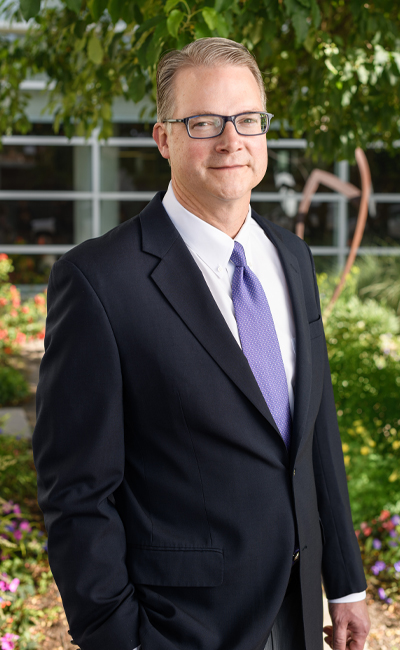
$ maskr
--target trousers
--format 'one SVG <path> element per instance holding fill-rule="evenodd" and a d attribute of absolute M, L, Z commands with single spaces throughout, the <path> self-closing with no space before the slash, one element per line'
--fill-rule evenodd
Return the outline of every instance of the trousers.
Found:
<path fill-rule="evenodd" d="M 274 622 L 272 629 L 265 646 L 265 650 L 306 650 L 305 643 L 304 634 L 299 571 L 299 561 L 293 567 L 283 603 Z"/>

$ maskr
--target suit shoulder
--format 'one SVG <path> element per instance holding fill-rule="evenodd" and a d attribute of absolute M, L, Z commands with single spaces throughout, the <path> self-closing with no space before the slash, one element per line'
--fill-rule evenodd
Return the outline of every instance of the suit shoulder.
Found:
<path fill-rule="evenodd" d="M 133 250 L 140 249 L 141 243 L 141 232 L 139 214 L 122 223 L 100 236 L 86 240 L 75 246 L 60 257 L 58 261 L 66 261 L 72 263 L 83 271 L 87 268 L 92 268 L 101 265 L 104 269 L 110 264 L 116 264 L 114 263 L 127 255 L 132 255 Z"/>

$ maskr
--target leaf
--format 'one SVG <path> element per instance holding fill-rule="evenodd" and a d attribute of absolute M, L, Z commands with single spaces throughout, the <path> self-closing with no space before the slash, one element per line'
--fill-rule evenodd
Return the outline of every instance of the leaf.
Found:
<path fill-rule="evenodd" d="M 94 20 L 97 22 L 107 7 L 107 0 L 88 0 L 87 4 L 90 12 Z"/>
<path fill-rule="evenodd" d="M 163 15 L 157 15 L 147 20 L 143 23 L 140 26 L 135 32 L 135 37 L 136 35 L 137 39 L 144 33 L 152 28 L 152 27 L 165 20 L 165 16 Z"/>
<path fill-rule="evenodd" d="M 69 9 L 77 14 L 80 12 L 82 4 L 82 0 L 65 0 L 65 3 L 68 9 Z"/>
<path fill-rule="evenodd" d="M 181 0 L 167 0 L 167 1 L 164 7 L 164 11 L 165 13 L 169 13 Z"/>
<path fill-rule="evenodd" d="M 124 10 L 125 0 L 109 0 L 107 6 L 108 11 L 114 24 L 117 23 L 120 18 L 122 18 L 123 10 Z M 132 22 L 130 21 L 124 21 L 127 22 Z"/>
<path fill-rule="evenodd" d="M 84 48 L 86 44 L 86 37 L 81 38 L 83 39 L 76 39 L 74 45 L 74 51 L 77 52 L 82 51 Z"/>
<path fill-rule="evenodd" d="M 135 103 L 139 102 L 144 96 L 146 92 L 146 81 L 144 75 L 138 70 L 129 80 L 128 84 L 129 88 L 129 95 Z"/>
<path fill-rule="evenodd" d="M 206 24 L 201 23 L 197 23 L 195 27 L 195 38 L 196 40 L 201 38 L 210 37 L 212 36 L 212 32 Z"/>
<path fill-rule="evenodd" d="M 176 9 L 172 10 L 167 19 L 167 27 L 170 34 L 175 38 L 177 38 L 180 25 L 184 17 L 184 13 L 179 10 Z"/>
<path fill-rule="evenodd" d="M 301 11 L 297 11 L 292 17 L 292 21 L 295 32 L 296 38 L 297 43 L 301 43 L 304 42 L 308 34 L 309 26 L 307 22 L 307 15 Z"/>
<path fill-rule="evenodd" d="M 228 38 L 229 34 L 229 28 L 223 16 L 221 15 L 217 15 L 217 24 L 216 28 L 219 35 L 220 36 L 224 38 Z"/>
<path fill-rule="evenodd" d="M 101 64 L 104 56 L 104 51 L 100 41 L 95 33 L 93 32 L 89 40 L 88 45 L 88 57 L 93 63 L 97 65 Z"/>
<path fill-rule="evenodd" d="M 35 16 L 39 13 L 40 9 L 41 0 L 20 0 L 20 8 L 23 18 L 27 21 Z"/>
<path fill-rule="evenodd" d="M 311 0 L 311 7 L 312 21 L 316 30 L 320 26 L 321 20 L 321 13 L 319 7 L 317 3 L 317 0 Z"/>
<path fill-rule="evenodd" d="M 298 3 L 307 8 L 310 8 L 310 0 L 297 0 L 298 2 Z"/>
<path fill-rule="evenodd" d="M 206 23 L 210 30 L 214 30 L 217 28 L 218 20 L 218 15 L 214 8 L 206 7 L 201 12 Z"/>

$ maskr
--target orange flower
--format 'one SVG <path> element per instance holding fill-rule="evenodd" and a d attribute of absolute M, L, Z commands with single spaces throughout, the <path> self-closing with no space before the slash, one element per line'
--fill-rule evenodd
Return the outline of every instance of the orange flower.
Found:
<path fill-rule="evenodd" d="M 6 338 L 8 334 L 8 331 L 5 329 L 1 330 L 0 331 L 0 340 Z"/>
<path fill-rule="evenodd" d="M 37 338 L 40 339 L 44 339 L 45 337 L 45 328 L 42 329 L 44 330 L 42 330 L 37 334 Z"/>
<path fill-rule="evenodd" d="M 4 353 L 7 354 L 11 354 L 12 352 L 11 348 L 9 347 L 5 347 L 4 349 Z"/>
<path fill-rule="evenodd" d="M 42 296 L 38 294 L 34 297 L 35 304 L 40 305 L 44 305 L 45 303 L 45 298 Z"/>
<path fill-rule="evenodd" d="M 0 298 L 0 306 L 5 306 L 7 303 L 8 302 L 6 298 Z"/>
<path fill-rule="evenodd" d="M 27 306 L 22 306 L 21 311 L 24 313 L 29 313 L 29 307 Z"/>
<path fill-rule="evenodd" d="M 11 317 L 16 318 L 18 316 L 18 312 L 14 309 L 13 308 L 10 312 Z"/>
<path fill-rule="evenodd" d="M 0 261 L 3 260 L 8 259 L 8 255 L 4 253 L 0 253 Z"/>
<path fill-rule="evenodd" d="M 15 297 L 12 299 L 12 303 L 14 307 L 18 307 L 20 304 L 20 297 L 18 296 L 19 297 Z"/>
<path fill-rule="evenodd" d="M 26 334 L 20 331 L 17 334 L 16 338 L 16 342 L 19 344 L 23 344 L 26 340 Z"/>

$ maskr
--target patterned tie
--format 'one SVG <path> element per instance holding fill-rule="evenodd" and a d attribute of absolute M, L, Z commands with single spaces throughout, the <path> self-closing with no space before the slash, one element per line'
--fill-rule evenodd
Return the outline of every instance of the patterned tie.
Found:
<path fill-rule="evenodd" d="M 235 240 L 233 252 L 230 259 L 235 266 L 232 282 L 232 297 L 242 349 L 247 359 L 258 384 L 286 446 L 289 450 L 291 431 L 291 419 L 287 381 L 277 335 L 269 305 L 260 281 L 247 265 L 243 246 Z"/>

